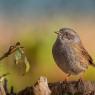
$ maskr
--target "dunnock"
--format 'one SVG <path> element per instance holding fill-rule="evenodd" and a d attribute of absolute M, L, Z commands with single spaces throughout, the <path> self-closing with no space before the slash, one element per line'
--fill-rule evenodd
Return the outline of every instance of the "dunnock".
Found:
<path fill-rule="evenodd" d="M 94 64 L 92 59 L 90 55 L 88 53 L 83 46 L 79 36 L 78 35 L 73 29 L 67 28 L 64 28 L 60 29 L 57 33 L 56 31 L 57 37 L 57 38 L 54 44 L 52 49 L 53 57 L 56 63 L 61 69 L 62 70 L 69 75 L 76 75 L 84 71 L 88 68 L 88 65 L 91 65 L 95 67 L 95 64 Z"/>

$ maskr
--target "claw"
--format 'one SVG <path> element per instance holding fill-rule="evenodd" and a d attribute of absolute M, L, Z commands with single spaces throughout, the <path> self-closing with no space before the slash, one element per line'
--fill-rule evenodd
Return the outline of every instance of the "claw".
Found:
<path fill-rule="evenodd" d="M 72 75 L 70 74 L 68 74 L 65 78 L 65 80 L 63 81 L 67 82 L 68 81 L 70 76 Z"/>

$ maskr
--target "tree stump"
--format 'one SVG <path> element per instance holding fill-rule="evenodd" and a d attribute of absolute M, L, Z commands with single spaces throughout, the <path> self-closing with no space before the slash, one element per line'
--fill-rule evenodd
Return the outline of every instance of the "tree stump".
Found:
<path fill-rule="evenodd" d="M 95 95 L 95 82 L 87 81 L 77 80 L 79 81 L 65 81 L 52 83 L 48 83 L 46 77 L 40 77 L 40 79 L 35 83 L 36 84 L 30 87 L 27 87 L 27 88 L 19 92 L 17 95 Z"/>

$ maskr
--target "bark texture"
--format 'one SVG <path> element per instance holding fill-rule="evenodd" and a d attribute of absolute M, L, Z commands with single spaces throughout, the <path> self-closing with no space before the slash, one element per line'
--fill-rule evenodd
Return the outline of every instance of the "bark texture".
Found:
<path fill-rule="evenodd" d="M 46 78 L 45 77 L 41 77 L 36 83 L 36 84 L 30 87 L 28 87 L 25 89 L 19 92 L 17 95 L 95 95 L 95 82 L 87 81 L 77 80 L 79 81 L 65 81 L 52 83 L 48 83 Z"/>

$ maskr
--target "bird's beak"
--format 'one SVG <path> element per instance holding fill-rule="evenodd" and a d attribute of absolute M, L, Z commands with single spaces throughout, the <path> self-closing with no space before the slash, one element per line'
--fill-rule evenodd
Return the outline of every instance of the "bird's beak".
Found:
<path fill-rule="evenodd" d="M 59 32 L 57 31 L 53 32 L 56 34 L 59 34 Z"/>

